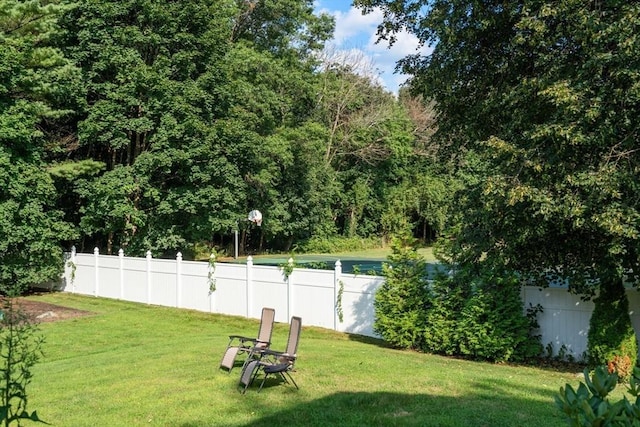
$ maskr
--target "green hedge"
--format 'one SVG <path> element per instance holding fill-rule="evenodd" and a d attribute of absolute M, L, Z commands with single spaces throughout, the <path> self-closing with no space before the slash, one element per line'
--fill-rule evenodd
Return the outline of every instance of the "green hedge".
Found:
<path fill-rule="evenodd" d="M 405 238 L 394 241 L 392 248 L 393 252 L 383 270 L 385 282 L 374 297 L 376 314 L 374 329 L 388 342 L 397 347 L 415 349 L 438 354 L 463 356 L 469 358 L 496 361 L 520 361 L 539 356 L 543 349 L 538 336 L 534 336 L 533 331 L 538 328 L 534 316 L 526 315 L 520 295 L 520 283 L 515 275 L 502 272 L 487 272 L 479 274 L 470 270 L 462 269 L 451 275 L 442 275 L 429 284 L 424 260 L 418 255 L 416 244 Z"/>

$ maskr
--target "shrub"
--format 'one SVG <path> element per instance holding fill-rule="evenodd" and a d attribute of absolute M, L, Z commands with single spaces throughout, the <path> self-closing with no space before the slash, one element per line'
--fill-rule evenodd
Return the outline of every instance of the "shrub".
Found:
<path fill-rule="evenodd" d="M 458 323 L 462 310 L 468 297 L 469 288 L 464 286 L 464 281 L 444 275 L 440 275 L 434 279 L 432 286 L 432 291 L 431 306 L 426 315 L 426 324 L 424 334 L 424 341 L 423 350 L 428 352 L 449 355 L 461 355 L 459 341 L 457 335 Z"/>
<path fill-rule="evenodd" d="M 618 383 L 618 375 L 614 372 L 609 372 L 605 366 L 598 366 L 594 371 L 592 378 L 590 378 L 588 369 L 584 370 L 585 383 L 581 382 L 576 391 L 570 384 L 560 388 L 559 392 L 555 397 L 556 406 L 565 414 L 568 424 L 575 427 L 588 426 L 640 426 L 640 368 L 634 368 L 627 391 L 631 396 L 635 397 L 635 402 L 630 402 L 625 395 L 622 400 L 612 403 L 607 397 L 615 388 Z"/>
<path fill-rule="evenodd" d="M 381 247 L 381 242 L 380 238 L 374 237 L 365 238 L 357 237 L 352 237 L 334 236 L 332 237 L 323 237 L 319 238 L 313 237 L 303 244 L 299 249 L 305 253 L 330 253 L 365 250 L 377 248 Z"/>
<path fill-rule="evenodd" d="M 426 316 L 429 304 L 429 291 L 425 260 L 417 253 L 417 243 L 415 239 L 406 236 L 394 239 L 392 246 L 392 253 L 388 258 L 388 262 L 383 265 L 384 284 L 376 292 L 374 303 L 375 313 L 374 330 L 378 333 L 388 342 L 396 347 L 418 349 L 423 347 Z"/>
<path fill-rule="evenodd" d="M 31 369 L 38 361 L 41 356 L 41 349 L 43 338 L 39 335 L 37 325 L 33 324 L 25 313 L 20 310 L 14 303 L 13 298 L 6 298 L 3 305 L 2 318 L 0 322 L 0 424 L 8 426 L 15 422 L 19 425 L 21 420 L 26 419 L 33 421 L 42 422 L 35 411 L 29 413 L 26 408 L 28 400 L 26 390 L 27 385 L 31 382 L 32 374 Z"/>
<path fill-rule="evenodd" d="M 474 358 L 496 361 L 520 361 L 540 355 L 542 351 L 542 346 L 538 337 L 532 336 L 532 330 L 537 326 L 534 321 L 525 314 L 520 294 L 520 285 L 516 276 L 508 273 L 486 273 L 473 279 L 470 285 L 471 289 L 468 297 L 460 314 L 460 318 L 457 324 L 457 336 L 459 340 L 460 354 Z"/>
<path fill-rule="evenodd" d="M 629 314 L 629 306 L 624 286 L 621 281 L 612 281 L 601 286 L 599 296 L 594 300 L 595 306 L 590 321 L 590 326 L 588 336 L 588 358 L 590 366 L 596 366 L 605 365 L 621 358 L 628 357 L 630 367 L 636 366 L 638 347 L 636 336 Z M 621 376 L 623 380 L 628 379 L 629 372 L 627 369 L 627 377 Z"/>
<path fill-rule="evenodd" d="M 543 349 L 539 337 L 532 333 L 538 326 L 535 318 L 536 310 L 529 310 L 526 315 L 520 295 L 520 284 L 516 275 L 502 272 L 485 272 L 479 274 L 472 269 L 462 268 L 453 275 L 438 275 L 431 285 L 427 279 L 426 264 L 423 258 L 418 255 L 416 242 L 410 238 L 394 239 L 389 262 L 382 267 L 385 281 L 376 294 L 374 303 L 375 315 L 374 330 L 395 347 L 417 349 L 428 352 L 495 361 L 523 361 L 540 355 Z"/>

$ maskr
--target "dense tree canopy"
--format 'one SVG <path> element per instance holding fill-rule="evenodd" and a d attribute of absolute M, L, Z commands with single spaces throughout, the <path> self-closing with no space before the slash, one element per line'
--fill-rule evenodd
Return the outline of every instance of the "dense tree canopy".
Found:
<path fill-rule="evenodd" d="M 357 0 L 366 12 L 379 5 L 386 13 L 379 29 L 381 37 L 392 39 L 396 31 L 406 28 L 434 48 L 427 58 L 416 55 L 404 59 L 401 66 L 413 76 L 412 90 L 434 100 L 438 115 L 437 143 L 441 158 L 451 162 L 458 174 L 470 178 L 458 197 L 456 223 L 448 253 L 458 263 L 480 269 L 508 269 L 543 285 L 551 278 L 567 279 L 572 290 L 588 295 L 611 293 L 612 297 L 600 298 L 595 302 L 626 297 L 622 289 L 623 280 L 638 286 L 640 275 L 640 201 L 638 197 L 640 158 L 638 147 L 640 132 L 637 119 L 640 109 L 640 7 L 637 2 L 568 0 L 559 2 L 533 0 L 517 1 L 412 0 Z M 603 325 L 591 325 L 594 332 Z M 636 358 L 634 349 L 625 349 Z M 628 313 L 621 313 L 628 323 Z"/>
<path fill-rule="evenodd" d="M 640 157 L 636 148 L 639 132 L 636 119 L 640 106 L 640 40 L 635 30 L 640 22 L 639 5 L 613 1 L 587 2 L 579 1 L 549 2 L 539 1 L 499 2 L 438 1 L 358 1 L 359 5 L 385 7 L 387 19 L 380 28 L 382 34 L 406 27 L 434 46 L 433 54 L 427 57 L 409 56 L 402 65 L 415 76 L 411 87 L 437 101 L 440 152 L 457 156 L 460 170 L 479 164 L 485 175 L 467 188 L 461 202 L 462 228 L 456 236 L 455 257 L 462 262 L 496 262 L 520 271 L 541 272 L 557 271 L 562 275 L 574 276 L 571 283 L 577 287 L 593 280 L 638 270 L 640 230 L 637 177 Z"/>
<path fill-rule="evenodd" d="M 327 15 L 315 15 L 312 1 L 220 0 L 193 0 L 177 2 L 154 0 L 0 1 L 0 161 L 3 165 L 0 195 L 0 253 L 3 258 L 2 279 L 32 284 L 55 276 L 62 266 L 61 249 L 75 244 L 80 251 L 99 247 L 110 254 L 121 248 L 133 255 L 151 250 L 157 257 L 183 251 L 187 257 L 195 246 L 229 251 L 234 229 L 240 227 L 244 247 L 254 250 L 291 250 L 311 240 L 386 238 L 397 230 L 417 229 L 427 239 L 441 231 L 447 189 L 438 178 L 421 173 L 432 167 L 435 158 L 424 155 L 425 138 L 419 136 L 416 113 L 423 103 L 403 96 L 401 101 L 378 85 L 373 74 L 362 73 L 356 63 L 330 58 L 321 51 L 333 32 L 333 20 Z M 262 210 L 265 220 L 261 228 L 249 225 L 245 217 L 252 208 Z M 41 275 L 33 269 L 19 273 L 17 266 L 43 264 Z"/>
<path fill-rule="evenodd" d="M 0 260 L 0 292 L 4 294 L 23 291 L 29 285 L 55 279 L 59 273 L 63 262 L 60 240 L 73 238 L 73 230 L 70 224 L 63 220 L 63 213 L 55 208 L 56 193 L 52 178 L 47 172 L 44 160 L 47 152 L 56 149 L 57 139 L 50 132 L 52 123 L 61 123 L 69 111 L 65 109 L 65 97 L 72 95 L 76 74 L 72 66 L 59 51 L 51 46 L 50 39 L 55 35 L 54 16 L 60 9 L 52 4 L 42 6 L 37 2 L 4 1 L 0 5 Z"/>

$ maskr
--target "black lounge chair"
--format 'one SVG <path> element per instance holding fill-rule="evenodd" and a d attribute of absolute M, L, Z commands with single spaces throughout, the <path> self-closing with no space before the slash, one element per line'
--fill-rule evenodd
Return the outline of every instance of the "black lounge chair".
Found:
<path fill-rule="evenodd" d="M 258 392 L 262 390 L 267 377 L 271 375 L 280 376 L 285 383 L 292 383 L 298 389 L 300 389 L 291 375 L 297 358 L 297 351 L 301 329 L 301 318 L 295 316 L 291 318 L 288 340 L 286 350 L 282 352 L 266 349 L 254 351 L 243 367 L 241 375 L 239 387 L 243 387 L 241 391 L 244 394 L 249 386 L 258 376 L 262 371 L 263 377 Z"/>

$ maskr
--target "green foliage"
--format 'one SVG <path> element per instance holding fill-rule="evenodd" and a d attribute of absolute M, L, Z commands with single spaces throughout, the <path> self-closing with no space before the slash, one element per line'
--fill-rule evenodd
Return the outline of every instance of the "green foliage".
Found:
<path fill-rule="evenodd" d="M 640 74 L 638 65 L 640 6 L 637 2 L 600 1 L 596 2 L 572 1 L 553 2 L 527 1 L 495 3 L 464 0 L 409 1 L 385 0 L 357 0 L 353 3 L 370 13 L 378 6 L 384 12 L 378 35 L 393 42 L 399 30 L 407 30 L 434 48 L 427 58 L 415 54 L 402 60 L 400 68 L 413 77 L 409 89 L 435 102 L 438 120 L 434 138 L 439 145 L 438 156 L 467 185 L 457 192 L 451 240 L 447 240 L 452 263 L 484 269 L 514 271 L 544 287 L 550 278 L 567 280 L 571 289 L 590 298 L 601 286 L 616 286 L 625 271 L 634 287 L 640 284 L 640 209 L 638 171 L 640 167 L 640 153 L 637 149 L 640 128 L 635 125 L 640 109 Z M 597 322 L 593 327 L 610 329 L 614 326 Z"/>
<path fill-rule="evenodd" d="M 12 298 L 6 298 L 2 307 L 0 325 L 0 423 L 4 426 L 15 424 L 20 425 L 22 420 L 26 419 L 37 422 L 42 422 L 35 411 L 28 413 L 27 408 L 28 398 L 26 388 L 32 380 L 32 368 L 39 360 L 42 355 L 41 349 L 43 340 L 36 325 L 32 323 L 27 314 L 23 312 Z"/>
<path fill-rule="evenodd" d="M 298 265 L 293 257 L 292 257 L 287 261 L 278 265 L 278 268 L 282 270 L 283 277 L 285 281 L 288 281 L 290 276 L 293 272 L 293 271 L 296 266 L 300 266 Z"/>
<path fill-rule="evenodd" d="M 333 32 L 334 22 L 328 14 L 316 14 L 312 0 L 243 1 L 190 0 L 173 3 L 153 0 L 110 0 L 69 2 L 5 1 L 0 3 L 0 145 L 15 165 L 24 163 L 48 172 L 54 186 L 41 208 L 61 221 L 52 228 L 66 245 L 75 240 L 82 251 L 97 245 L 110 254 L 124 247 L 129 255 L 142 255 L 148 250 L 160 255 L 181 251 L 188 257 L 195 241 L 223 248 L 229 245 L 231 231 L 240 224 L 243 247 L 287 251 L 308 241 L 312 250 L 366 248 L 400 230 L 412 230 L 420 223 L 424 239 L 441 231 L 446 214 L 447 186 L 439 179 L 422 179 L 423 171 L 430 169 L 433 159 L 426 159 L 416 141 L 416 125 L 408 110 L 357 66 L 338 57 L 325 60 L 318 53 Z M 260 209 L 266 217 L 263 228 L 249 228 L 240 220 L 252 209 Z M 80 230 L 81 244 L 70 230 L 69 223 Z M 344 236 L 355 240 L 336 244 L 333 236 Z M 11 173 L 18 187 L 28 180 Z"/>
<path fill-rule="evenodd" d="M 629 305 L 624 285 L 621 280 L 601 287 L 600 294 L 594 300 L 595 307 L 591 317 L 588 338 L 588 357 L 590 365 L 594 366 L 607 364 L 613 361 L 615 357 L 621 358 L 628 357 L 630 366 L 635 366 L 637 361 L 638 345 L 635 331 L 632 324 L 629 313 Z"/>
<path fill-rule="evenodd" d="M 629 401 L 625 395 L 621 401 L 611 402 L 609 395 L 615 388 L 618 383 L 618 375 L 614 372 L 608 372 L 606 367 L 598 365 L 590 378 L 588 369 L 584 370 L 585 383 L 581 383 L 576 390 L 569 384 L 561 388 L 555 399 L 556 406 L 563 412 L 567 420 L 568 425 L 576 427 L 589 426 L 640 426 L 640 368 L 635 368 L 628 387 L 627 391 L 631 396 L 636 398 L 635 402 Z"/>
<path fill-rule="evenodd" d="M 0 145 L 0 260 L 0 293 L 5 295 L 20 293 L 32 286 L 44 284 L 49 281 L 58 280 L 63 271 L 64 263 L 61 242 L 74 236 L 74 230 L 63 218 L 62 213 L 54 208 L 54 204 L 56 196 L 51 177 L 36 164 L 30 163 L 18 158 L 10 156 L 4 148 Z"/>
<path fill-rule="evenodd" d="M 432 289 L 432 305 L 428 311 L 425 332 L 425 351 L 449 355 L 459 355 L 475 359 L 498 361 L 523 361 L 540 355 L 543 350 L 538 338 L 532 334 L 537 327 L 534 312 L 530 315 L 525 314 L 516 277 L 508 274 L 486 274 L 479 275 L 471 271 L 459 270 L 452 277 L 442 276 L 435 278 Z"/>
<path fill-rule="evenodd" d="M 457 270 L 452 275 L 440 274 L 431 284 L 427 279 L 426 264 L 409 240 L 396 239 L 392 246 L 393 252 L 383 270 L 385 282 L 375 295 L 375 317 L 374 329 L 387 341 L 397 347 L 417 349 L 433 353 L 461 356 L 474 359 L 497 361 L 523 361 L 539 356 L 543 350 L 538 336 L 532 335 L 537 328 L 535 308 L 525 313 L 520 295 L 519 279 L 512 274 L 495 272 L 491 274 L 464 269 Z"/>
<path fill-rule="evenodd" d="M 332 253 L 354 251 L 371 249 L 380 247 L 381 243 L 380 239 L 375 237 L 364 238 L 358 237 L 348 237 L 340 236 L 324 237 L 316 236 L 305 242 L 301 247 L 302 251 L 306 253 Z"/>
<path fill-rule="evenodd" d="M 461 354 L 477 359 L 483 359 L 497 361 L 521 361 L 539 356 L 542 352 L 542 346 L 536 338 L 531 336 L 532 329 L 536 326 L 524 312 L 520 292 L 519 279 L 513 275 L 505 274 L 484 274 L 469 283 L 470 293 L 465 302 L 456 325 L 458 342 Z"/>
<path fill-rule="evenodd" d="M 471 290 L 466 280 L 461 280 L 461 276 L 451 277 L 441 274 L 432 282 L 432 293 L 431 306 L 426 315 L 424 350 L 432 353 L 448 355 L 461 355 L 458 327 L 460 316 L 469 298 Z"/>
<path fill-rule="evenodd" d="M 210 255 L 208 262 L 208 272 L 207 276 L 209 287 L 209 295 L 216 291 L 216 282 L 215 275 L 216 263 L 216 253 L 214 249 Z"/>
<path fill-rule="evenodd" d="M 31 286 L 58 279 L 63 269 L 62 243 L 74 237 L 74 229 L 65 219 L 62 211 L 56 208 L 57 194 L 50 175 L 46 171 L 46 155 L 64 146 L 64 137 L 68 135 L 63 125 L 69 114 L 67 100 L 74 97 L 77 73 L 59 51 L 51 46 L 51 40 L 57 32 L 55 20 L 63 7 L 56 2 L 22 1 L 2 1 L 0 5 L 0 260 L 0 294 L 20 293 Z"/>
<path fill-rule="evenodd" d="M 336 311 L 338 318 L 339 322 L 342 323 L 344 314 L 343 311 L 342 300 L 344 292 L 344 282 L 340 280 L 339 283 L 339 288 L 337 293 L 336 306 Z"/>
<path fill-rule="evenodd" d="M 426 275 L 426 264 L 423 258 L 417 253 L 417 242 L 408 236 L 394 238 L 392 245 L 392 253 L 388 258 L 388 263 L 383 264 L 383 273 L 385 281 L 375 294 L 374 306 L 375 310 L 374 330 L 383 337 L 385 341 L 396 347 L 418 349 L 424 346 L 424 332 L 427 311 L 430 305 L 430 293 Z"/>

